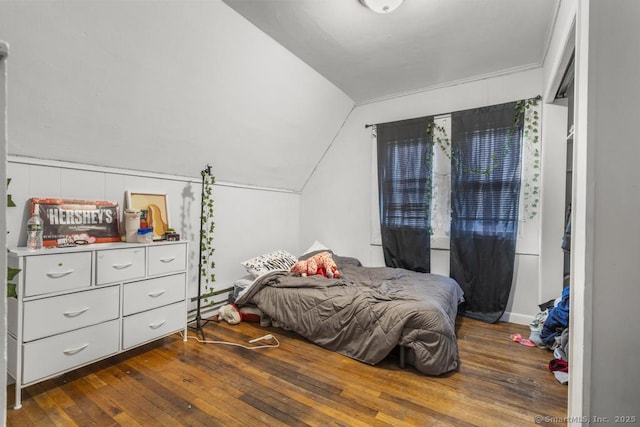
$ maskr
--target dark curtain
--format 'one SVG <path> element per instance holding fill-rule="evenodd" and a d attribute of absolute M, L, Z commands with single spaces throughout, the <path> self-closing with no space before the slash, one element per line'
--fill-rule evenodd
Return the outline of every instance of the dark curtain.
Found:
<path fill-rule="evenodd" d="M 450 274 L 460 285 L 464 291 L 464 301 L 458 311 L 469 317 L 492 323 L 498 321 L 505 310 L 513 280 L 520 189 L 522 133 L 522 125 L 514 126 L 515 102 L 453 113 L 451 130 L 452 156 L 452 206 Z M 521 115 L 519 123 L 523 122 Z"/>
<path fill-rule="evenodd" d="M 428 124 L 433 122 L 433 117 L 425 117 L 377 125 L 378 173 L 381 233 L 385 264 L 389 267 L 403 268 L 420 272 L 430 272 L 430 204 L 433 143 L 427 131 Z"/>

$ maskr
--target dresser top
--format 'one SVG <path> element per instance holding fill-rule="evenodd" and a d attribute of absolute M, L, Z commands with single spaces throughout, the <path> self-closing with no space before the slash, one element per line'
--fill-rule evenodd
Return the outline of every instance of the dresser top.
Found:
<path fill-rule="evenodd" d="M 59 254 L 75 252 L 80 252 L 104 250 L 126 249 L 140 247 L 155 247 L 189 243 L 185 240 L 175 241 L 163 241 L 165 240 L 148 243 L 128 243 L 124 242 L 106 243 L 98 243 L 83 245 L 79 245 L 59 248 L 54 246 L 48 247 L 38 250 L 30 250 L 25 247 L 19 247 L 9 248 L 9 252 L 19 256 L 31 256 L 38 255 Z"/>

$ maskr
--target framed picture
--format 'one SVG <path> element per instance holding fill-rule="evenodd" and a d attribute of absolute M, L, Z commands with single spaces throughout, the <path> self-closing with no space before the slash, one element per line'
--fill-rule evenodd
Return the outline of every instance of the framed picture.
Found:
<path fill-rule="evenodd" d="M 163 193 L 154 193 L 130 191 L 126 191 L 127 208 L 140 210 L 143 214 L 141 219 L 145 219 L 149 226 L 153 228 L 154 240 L 162 240 L 169 226 L 168 220 L 169 216 L 169 212 L 167 200 L 167 195 Z"/>

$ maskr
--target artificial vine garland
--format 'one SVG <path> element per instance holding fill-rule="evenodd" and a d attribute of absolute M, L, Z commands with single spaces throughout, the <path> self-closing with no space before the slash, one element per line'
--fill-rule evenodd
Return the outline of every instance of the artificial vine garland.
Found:
<path fill-rule="evenodd" d="M 533 159 L 533 162 L 524 161 L 523 180 L 524 185 L 523 196 L 523 206 L 525 213 L 524 217 L 532 219 L 538 214 L 540 191 L 539 181 L 540 177 L 540 164 L 539 131 L 540 121 L 538 109 L 538 97 L 517 101 L 514 108 L 514 115 L 511 133 L 520 125 L 522 116 L 524 120 L 523 133 L 524 139 L 524 157 Z M 427 127 L 427 132 L 431 137 L 435 145 L 439 147 L 449 160 L 455 160 L 455 152 L 444 127 L 432 121 Z M 492 164 L 486 168 L 470 168 L 465 172 L 488 176 L 492 173 L 494 169 L 500 166 L 500 157 L 506 156 L 509 149 L 505 146 L 500 152 L 491 152 Z M 431 202 L 431 177 L 427 177 L 428 193 L 426 197 L 426 203 Z M 432 155 L 428 153 L 427 160 Z M 428 229 L 432 232 L 430 225 Z"/>
<path fill-rule="evenodd" d="M 432 211 L 431 207 L 432 199 L 432 174 L 428 173 L 426 176 L 426 187 L 425 202 L 425 206 L 428 207 L 427 212 Z M 427 167 L 432 164 L 433 146 L 428 146 L 425 150 L 425 162 L 428 171 L 431 168 Z M 434 231 L 431 225 L 430 219 L 426 225 L 425 226 L 429 234 L 433 236 Z M 427 215 L 427 219 L 429 220 L 431 215 Z"/>
<path fill-rule="evenodd" d="M 447 135 L 444 126 L 438 125 L 433 121 L 427 125 L 427 132 L 432 138 L 435 144 L 439 146 L 443 153 L 451 160 L 453 157 L 453 150 L 450 139 Z M 436 135 L 436 131 L 438 132 Z"/>
<path fill-rule="evenodd" d="M 14 283 L 10 283 L 21 270 L 15 268 L 7 267 L 7 274 L 6 278 L 7 280 L 6 284 L 7 288 L 7 297 L 13 297 L 17 298 L 16 286 Z M 6 207 L 16 207 L 16 205 L 12 199 L 12 195 L 7 192 L 7 200 Z M 7 178 L 7 189 L 11 181 L 11 178 Z"/>
<path fill-rule="evenodd" d="M 524 130 L 523 141 L 524 155 L 526 159 L 532 159 L 533 161 L 525 161 L 522 174 L 523 178 L 523 201 L 524 217 L 532 219 L 538 214 L 540 202 L 540 173 L 541 169 L 539 135 L 540 119 L 539 114 L 538 101 L 540 97 L 528 99 L 516 102 L 516 108 L 520 114 L 517 114 L 514 118 L 514 127 L 519 125 L 520 117 L 524 117 Z"/>
<path fill-rule="evenodd" d="M 16 207 L 16 205 L 12 199 L 12 195 L 8 193 L 7 194 L 7 202 L 6 207 Z M 11 181 L 11 178 L 7 178 L 7 189 Z"/>
<path fill-rule="evenodd" d="M 212 305 L 208 298 L 214 294 L 213 285 L 215 281 L 215 275 L 213 271 L 215 268 L 215 263 L 213 259 L 213 254 L 215 250 L 213 246 L 213 235 L 215 227 L 214 214 L 213 186 L 215 183 L 215 176 L 209 174 L 207 168 L 201 172 L 203 180 L 202 214 L 201 219 L 201 262 L 200 273 L 201 277 L 204 281 L 204 287 L 205 291 L 202 296 L 205 305 Z"/>

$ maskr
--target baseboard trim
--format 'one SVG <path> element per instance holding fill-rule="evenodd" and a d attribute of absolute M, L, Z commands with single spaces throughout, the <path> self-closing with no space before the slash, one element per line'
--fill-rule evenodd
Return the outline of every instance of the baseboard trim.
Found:
<path fill-rule="evenodd" d="M 221 306 L 226 304 L 226 300 L 225 302 L 221 302 L 213 305 L 214 306 L 208 306 L 201 309 L 201 313 L 200 315 L 202 320 L 206 320 L 216 315 L 218 310 Z M 196 315 L 195 311 L 188 313 L 187 323 L 193 323 L 196 319 Z"/>
<path fill-rule="evenodd" d="M 508 322 L 518 324 L 525 325 L 529 325 L 534 318 L 534 316 L 517 313 L 505 312 L 500 319 L 500 321 Z"/>

